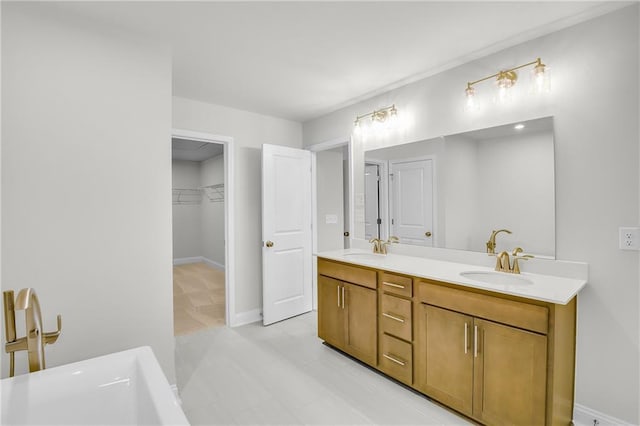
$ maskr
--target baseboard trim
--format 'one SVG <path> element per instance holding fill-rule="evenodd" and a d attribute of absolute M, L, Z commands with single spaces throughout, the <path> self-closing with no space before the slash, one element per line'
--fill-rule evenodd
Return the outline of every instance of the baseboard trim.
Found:
<path fill-rule="evenodd" d="M 201 257 L 202 261 L 208 265 L 214 268 L 219 269 L 224 271 L 225 269 L 225 265 L 204 257 Z"/>
<path fill-rule="evenodd" d="M 254 310 L 238 313 L 236 313 L 230 324 L 231 327 L 235 327 L 252 323 L 262 321 L 262 313 L 261 309 L 254 309 Z"/>
<path fill-rule="evenodd" d="M 203 257 L 201 256 L 195 256 L 197 257 L 176 258 L 173 259 L 173 264 L 174 266 L 179 265 L 189 264 L 203 262 Z"/>
<path fill-rule="evenodd" d="M 210 266 L 219 269 L 224 270 L 225 266 L 222 264 L 207 258 L 203 256 L 194 256 L 196 257 L 177 258 L 173 259 L 173 266 L 180 265 L 198 263 L 205 263 Z"/>
<path fill-rule="evenodd" d="M 574 417 L 573 422 L 575 426 L 627 426 L 632 424 L 627 422 L 600 412 L 577 403 L 574 406 Z"/>

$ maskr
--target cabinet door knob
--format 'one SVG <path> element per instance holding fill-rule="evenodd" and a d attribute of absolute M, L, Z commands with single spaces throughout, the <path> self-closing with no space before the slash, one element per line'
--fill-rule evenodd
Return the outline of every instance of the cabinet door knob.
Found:
<path fill-rule="evenodd" d="M 273 247 L 274 243 L 272 241 L 268 241 L 265 243 L 266 247 L 270 248 Z"/>
<path fill-rule="evenodd" d="M 433 234 L 429 231 L 427 231 L 426 233 L 425 231 L 425 236 L 427 237 L 431 237 L 432 235 Z"/>

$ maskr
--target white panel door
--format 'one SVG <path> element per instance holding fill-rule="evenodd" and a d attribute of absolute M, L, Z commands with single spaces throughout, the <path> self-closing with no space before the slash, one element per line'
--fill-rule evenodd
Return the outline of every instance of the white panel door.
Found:
<path fill-rule="evenodd" d="M 263 324 L 266 325 L 310 311 L 312 307 L 312 277 L 311 188 L 311 155 L 309 151 L 274 145 L 262 144 L 262 215 L 263 249 Z"/>
<path fill-rule="evenodd" d="M 365 164 L 365 239 L 369 240 L 372 238 L 379 238 L 379 228 L 378 219 L 380 218 L 379 205 L 379 166 L 375 164 Z"/>
<path fill-rule="evenodd" d="M 416 245 L 433 246 L 433 159 L 405 162 L 391 162 L 391 172 L 391 226 L 392 234 L 398 237 L 401 243 L 407 243 Z"/>

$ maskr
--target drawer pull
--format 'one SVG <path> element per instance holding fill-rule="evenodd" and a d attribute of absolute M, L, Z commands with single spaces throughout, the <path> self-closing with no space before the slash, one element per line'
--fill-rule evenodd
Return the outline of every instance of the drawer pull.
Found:
<path fill-rule="evenodd" d="M 382 284 L 385 285 L 396 288 L 405 289 L 405 287 L 406 286 L 384 281 L 383 282 Z"/>
<path fill-rule="evenodd" d="M 393 362 L 398 364 L 402 366 L 405 366 L 406 364 L 405 362 L 398 359 L 387 354 L 384 354 L 383 352 L 383 356 Z"/>
<path fill-rule="evenodd" d="M 381 314 L 385 317 L 389 318 L 396 321 L 403 323 L 405 322 L 404 318 L 392 315 L 387 313 L 386 313 Z"/>

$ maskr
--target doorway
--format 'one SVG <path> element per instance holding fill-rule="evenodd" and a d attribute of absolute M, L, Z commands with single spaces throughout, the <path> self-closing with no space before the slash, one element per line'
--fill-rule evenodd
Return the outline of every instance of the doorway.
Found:
<path fill-rule="evenodd" d="M 309 148 L 314 154 L 313 161 L 312 188 L 313 240 L 313 253 L 325 251 L 350 248 L 350 228 L 352 224 L 350 209 L 351 173 L 349 140 L 339 139 L 314 145 Z M 317 310 L 317 265 L 314 260 L 313 269 L 313 308 Z"/>
<path fill-rule="evenodd" d="M 231 139 L 187 131 L 174 130 L 172 137 L 172 200 L 174 336 L 189 334 L 208 328 L 231 325 L 233 290 L 231 275 L 233 271 L 230 250 L 231 236 L 229 219 L 233 192 L 230 179 Z"/>

